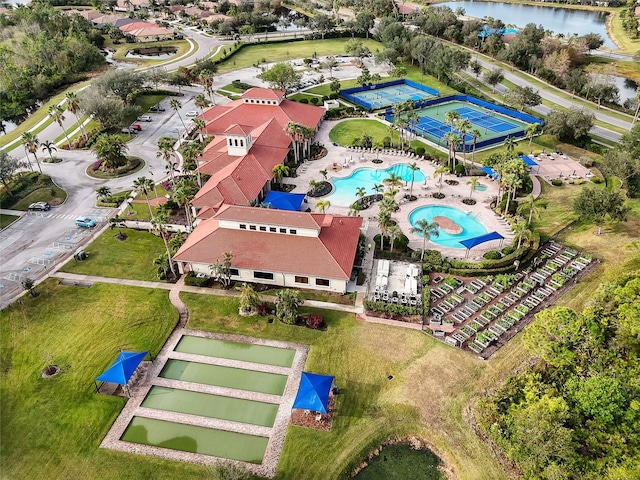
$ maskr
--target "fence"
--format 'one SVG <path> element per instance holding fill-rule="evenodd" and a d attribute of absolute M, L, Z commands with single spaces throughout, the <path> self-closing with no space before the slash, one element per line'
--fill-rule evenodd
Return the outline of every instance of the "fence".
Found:
<path fill-rule="evenodd" d="M 436 90 L 421 84 L 405 79 L 398 79 L 372 85 L 369 85 L 340 90 L 340 94 L 343 98 L 368 110 L 372 110 L 372 104 L 363 99 L 355 96 L 354 94 L 362 92 L 374 91 L 380 89 L 401 85 L 406 85 L 425 92 L 433 96 L 438 96 L 439 92 Z"/>

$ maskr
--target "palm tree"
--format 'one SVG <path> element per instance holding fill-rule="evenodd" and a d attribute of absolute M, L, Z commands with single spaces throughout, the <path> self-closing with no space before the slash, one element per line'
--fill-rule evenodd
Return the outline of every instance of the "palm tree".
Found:
<path fill-rule="evenodd" d="M 518 182 L 522 183 L 521 182 L 516 174 L 512 173 L 505 173 L 502 178 L 502 182 L 505 188 L 507 195 L 507 201 L 506 201 L 504 213 L 509 213 L 509 208 L 511 197 L 511 190 L 517 188 Z"/>
<path fill-rule="evenodd" d="M 40 173 L 42 173 L 41 167 L 38 159 L 36 153 L 38 146 L 40 145 L 36 135 L 28 130 L 27 132 L 23 133 L 22 138 L 22 142 L 24 146 L 27 153 L 27 160 L 28 158 L 28 153 L 33 154 L 39 169 Z"/>
<path fill-rule="evenodd" d="M 473 129 L 471 132 L 473 144 L 472 145 L 472 163 L 473 161 L 474 163 L 477 140 L 481 139 L 482 137 L 481 131 L 477 129 Z"/>
<path fill-rule="evenodd" d="M 319 200 L 316 204 L 316 208 L 322 213 L 324 213 L 326 208 L 328 208 L 331 206 L 331 202 L 328 200 Z"/>
<path fill-rule="evenodd" d="M 306 126 L 300 125 L 299 130 L 299 135 L 302 140 L 303 146 L 303 151 L 306 150 L 306 153 L 303 152 L 303 156 L 308 159 L 310 159 L 311 153 L 311 142 L 315 136 L 315 130 L 311 128 Z"/>
<path fill-rule="evenodd" d="M 472 123 L 466 119 L 461 119 L 456 122 L 456 128 L 460 133 L 461 143 L 462 141 L 463 159 L 464 165 L 466 171 L 466 135 L 473 127 Z"/>
<path fill-rule="evenodd" d="M 102 186 L 95 190 L 97 195 L 98 200 L 105 200 L 112 194 L 111 189 L 107 186 Z"/>
<path fill-rule="evenodd" d="M 323 181 L 325 181 L 327 180 L 327 176 L 328 174 L 327 170 L 320 170 L 319 172 L 323 178 Z"/>
<path fill-rule="evenodd" d="M 415 139 L 417 135 L 415 129 L 419 121 L 420 117 L 420 116 L 417 110 L 412 110 L 407 114 L 407 118 L 409 122 L 409 128 L 412 129 Z"/>
<path fill-rule="evenodd" d="M 412 175 L 411 180 L 410 191 L 409 198 L 411 201 L 412 197 L 412 192 L 414 184 L 415 176 L 415 172 L 420 170 L 420 169 L 416 162 L 409 164 L 408 167 L 411 171 Z"/>
<path fill-rule="evenodd" d="M 387 235 L 390 239 L 391 243 L 390 247 L 390 251 L 393 252 L 394 244 L 395 240 L 402 234 L 402 232 L 400 228 L 397 224 L 391 224 L 387 230 Z"/>
<path fill-rule="evenodd" d="M 161 137 L 158 141 L 158 151 L 156 154 L 156 158 L 162 158 L 166 163 L 168 165 L 172 163 L 174 152 L 174 140 L 168 137 Z M 169 172 L 172 184 L 175 187 L 174 169 L 173 164 L 169 170 Z"/>
<path fill-rule="evenodd" d="M 465 183 L 468 185 L 470 185 L 470 192 L 469 199 L 473 198 L 472 197 L 472 195 L 478 183 L 478 179 L 477 177 L 473 177 Z"/>
<path fill-rule="evenodd" d="M 293 145 L 294 159 L 295 165 L 299 164 L 300 159 L 299 150 L 299 137 L 300 125 L 294 122 L 288 122 L 285 127 L 285 131 L 287 135 L 291 138 Z"/>
<path fill-rule="evenodd" d="M 272 171 L 273 179 L 279 184 L 281 189 L 282 187 L 283 177 L 290 175 L 290 168 L 283 164 L 278 164 L 273 167 Z"/>
<path fill-rule="evenodd" d="M 528 220 L 526 224 L 528 227 L 531 223 L 533 217 L 539 218 L 540 214 L 540 209 L 546 209 L 548 205 L 548 201 L 540 197 L 536 198 L 530 193 L 525 199 L 520 201 L 517 209 L 517 213 L 521 214 L 528 212 Z"/>
<path fill-rule="evenodd" d="M 126 235 L 123 234 L 121 229 L 126 226 L 125 225 L 125 219 L 121 218 L 120 216 L 116 215 L 116 216 L 110 219 L 110 229 L 118 228 L 118 232 L 117 239 L 122 240 L 126 239 Z"/>
<path fill-rule="evenodd" d="M 71 149 L 71 145 L 70 140 L 66 131 L 63 126 L 63 122 L 65 119 L 64 114 L 65 108 L 59 105 L 51 105 L 48 109 L 48 115 L 62 128 L 65 136 L 67 140 L 69 149 Z"/>
<path fill-rule="evenodd" d="M 453 170 L 455 167 L 457 145 L 460 140 L 459 135 L 452 131 L 445 134 L 443 138 L 447 141 L 449 153 L 448 151 L 449 160 L 451 163 L 451 169 Z"/>
<path fill-rule="evenodd" d="M 203 94 L 199 94 L 194 98 L 194 102 L 195 106 L 201 110 L 201 114 L 204 110 L 204 108 L 208 107 L 211 103 L 211 101 L 206 98 Z"/>
<path fill-rule="evenodd" d="M 54 158 L 51 153 L 57 151 L 57 148 L 56 148 L 54 143 L 49 140 L 45 140 L 45 141 L 41 143 L 42 148 L 42 152 L 47 151 L 49 155 L 52 162 L 54 161 Z"/>
<path fill-rule="evenodd" d="M 391 188 L 396 187 L 402 185 L 402 178 L 394 173 L 390 173 L 389 177 L 385 178 L 383 182 L 387 187 L 391 189 Z"/>
<path fill-rule="evenodd" d="M 187 128 L 180 114 L 179 110 L 182 106 L 180 102 L 176 99 L 174 98 L 170 100 L 169 104 L 171 109 L 172 109 L 177 113 L 180 120 L 185 130 L 186 133 L 187 129 Z"/>
<path fill-rule="evenodd" d="M 205 120 L 197 118 L 196 118 L 192 120 L 195 127 L 198 132 L 199 137 L 199 141 L 202 143 L 204 142 L 203 135 L 203 131 L 206 126 L 206 124 Z"/>
<path fill-rule="evenodd" d="M 91 148 L 97 158 L 103 162 L 106 168 L 114 169 L 124 165 L 127 163 L 127 159 L 126 155 L 127 147 L 126 143 L 117 135 L 113 135 L 101 134 Z"/>
<path fill-rule="evenodd" d="M 199 73 L 198 78 L 202 83 L 205 91 L 215 106 L 215 101 L 213 85 L 213 81 L 216 73 L 208 69 L 204 69 Z"/>
<path fill-rule="evenodd" d="M 384 185 L 378 184 L 374 184 L 374 185 L 372 188 L 373 191 L 377 194 L 381 193 L 384 189 Z"/>
<path fill-rule="evenodd" d="M 533 124 L 528 124 L 526 128 L 525 129 L 525 133 L 527 139 L 528 137 L 529 141 L 529 142 L 528 146 L 531 147 L 533 137 L 539 132 L 539 124 L 537 123 L 531 123 Z"/>
<path fill-rule="evenodd" d="M 380 250 L 383 250 L 384 242 L 384 238 L 392 224 L 391 214 L 389 210 L 384 209 L 380 209 L 378 216 L 377 223 L 378 221 L 378 226 L 381 232 L 380 237 Z"/>
<path fill-rule="evenodd" d="M 438 185 L 438 194 L 442 193 L 441 192 L 442 184 L 443 183 L 442 178 L 445 173 L 449 173 L 450 169 L 446 166 L 442 165 L 434 171 L 434 176 L 439 175 L 440 177 Z"/>
<path fill-rule="evenodd" d="M 142 176 L 135 180 L 134 179 L 133 185 L 134 189 L 142 191 L 146 199 L 151 219 L 153 219 L 153 212 L 151 208 L 150 201 L 148 196 L 148 192 L 153 188 L 155 191 L 155 186 L 152 180 L 146 177 Z"/>
<path fill-rule="evenodd" d="M 506 148 L 506 152 L 511 156 L 513 153 L 517 144 L 517 143 L 513 137 L 509 136 L 504 140 L 503 144 Z"/>
<path fill-rule="evenodd" d="M 189 204 L 193 197 L 195 193 L 193 186 L 186 178 L 183 178 L 173 194 L 173 198 L 179 206 L 183 207 L 185 211 L 185 215 L 189 231 L 193 222 L 192 222 L 189 208 Z"/>
<path fill-rule="evenodd" d="M 460 119 L 460 115 L 455 111 L 451 110 L 445 113 L 445 123 L 450 126 L 450 132 L 453 132 L 456 121 Z"/>
<path fill-rule="evenodd" d="M 532 231 L 528 228 L 528 224 L 524 221 L 520 220 L 515 223 L 512 228 L 514 232 L 518 237 L 517 249 L 521 248 L 521 245 L 523 238 L 530 238 Z"/>
<path fill-rule="evenodd" d="M 80 120 L 79 113 L 80 107 L 79 100 L 75 92 L 67 92 L 65 95 L 67 109 L 75 116 L 78 123 L 82 132 L 83 136 L 86 140 L 88 136 L 84 128 L 83 124 Z"/>
<path fill-rule="evenodd" d="M 259 305 L 261 300 L 260 295 L 256 292 L 251 284 L 247 283 L 241 283 L 234 288 L 240 292 L 239 303 L 239 311 L 246 314 L 251 313 Z"/>
<path fill-rule="evenodd" d="M 152 228 L 158 232 L 164 243 L 166 249 L 169 266 L 171 272 L 174 276 L 176 275 L 170 250 L 166 236 L 168 232 L 167 231 L 167 225 L 168 219 L 166 213 L 157 213 L 159 214 L 151 219 Z"/>
<path fill-rule="evenodd" d="M 360 198 L 364 197 L 366 193 L 366 189 L 363 187 L 357 187 L 356 192 L 356 196 Z"/>
<path fill-rule="evenodd" d="M 416 221 L 415 225 L 411 229 L 411 233 L 416 234 L 422 236 L 423 240 L 422 251 L 420 259 L 422 261 L 424 257 L 424 254 L 426 246 L 426 241 L 432 237 L 438 237 L 439 235 L 438 225 L 435 223 L 431 223 L 424 219 Z"/>

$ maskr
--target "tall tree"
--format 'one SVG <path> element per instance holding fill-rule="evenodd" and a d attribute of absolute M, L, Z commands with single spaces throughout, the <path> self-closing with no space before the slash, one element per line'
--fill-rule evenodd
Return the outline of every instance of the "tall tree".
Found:
<path fill-rule="evenodd" d="M 285 323 L 290 324 L 296 324 L 298 313 L 298 308 L 303 304 L 303 300 L 300 297 L 298 291 L 290 289 L 280 290 L 276 293 L 276 316 Z"/>
<path fill-rule="evenodd" d="M 525 134 L 527 139 L 528 137 L 529 141 L 529 142 L 528 146 L 531 147 L 532 141 L 534 136 L 538 134 L 539 130 L 540 127 L 538 123 L 531 123 L 530 125 L 529 123 L 525 129 Z"/>
<path fill-rule="evenodd" d="M 174 264 L 168 242 L 168 238 L 169 234 L 167 228 L 168 218 L 166 213 L 162 212 L 151 218 L 151 224 L 154 231 L 158 232 L 164 243 L 171 273 L 175 276 L 176 274 Z"/>
<path fill-rule="evenodd" d="M 504 73 L 501 69 L 497 68 L 492 70 L 487 71 L 483 76 L 484 81 L 492 87 L 493 94 L 495 92 L 495 86 L 504 80 Z"/>
<path fill-rule="evenodd" d="M 611 191 L 593 186 L 583 189 L 574 201 L 574 211 L 578 214 L 585 220 L 593 222 L 598 226 L 598 235 L 602 234 L 602 226 L 607 218 L 612 221 L 626 221 L 627 215 L 630 209 L 625 203 L 625 199 L 621 192 L 617 191 Z"/>
<path fill-rule="evenodd" d="M 48 109 L 48 114 L 63 130 L 63 132 L 67 140 L 69 149 L 71 149 L 71 144 L 66 130 L 64 129 L 63 124 L 65 118 L 64 114 L 65 108 L 61 106 L 56 104 L 57 105 L 51 105 Z"/>
<path fill-rule="evenodd" d="M 411 181 L 410 188 L 409 199 L 413 199 L 412 193 L 414 184 L 415 176 L 415 172 L 420 170 L 420 168 L 415 161 L 414 163 L 408 164 L 408 167 L 411 171 Z"/>
<path fill-rule="evenodd" d="M 533 218 L 539 218 L 541 209 L 546 209 L 548 205 L 548 201 L 541 197 L 536 198 L 530 193 L 524 200 L 520 200 L 518 206 L 517 213 L 521 214 L 528 214 L 528 219 L 526 225 L 529 226 Z"/>
<path fill-rule="evenodd" d="M 476 128 L 473 128 L 471 132 L 473 144 L 472 145 L 472 162 L 476 161 L 475 160 L 475 154 L 477 142 L 480 139 L 482 139 L 482 135 L 480 131 Z"/>
<path fill-rule="evenodd" d="M 465 183 L 470 186 L 470 192 L 469 199 L 471 200 L 473 192 L 475 191 L 476 187 L 478 184 L 478 177 L 476 177 L 474 176 Z"/>
<path fill-rule="evenodd" d="M 167 165 L 171 163 L 173 159 L 174 153 L 174 140 L 169 137 L 161 137 L 158 141 L 158 150 L 156 154 L 156 158 L 162 158 Z M 174 169 L 170 167 L 169 173 L 171 180 L 172 185 L 175 187 Z"/>
<path fill-rule="evenodd" d="M 44 153 L 46 150 L 49 155 L 52 162 L 54 161 L 54 156 L 53 158 L 52 152 L 58 151 L 57 150 L 57 149 L 52 141 L 48 140 L 45 140 L 45 141 L 41 143 L 42 149 Z"/>
<path fill-rule="evenodd" d="M 289 167 L 283 164 L 278 164 L 273 167 L 272 172 L 273 178 L 280 186 L 282 189 L 282 182 L 284 177 L 289 175 L 290 171 Z"/>
<path fill-rule="evenodd" d="M 80 100 L 75 92 L 67 92 L 65 95 L 66 105 L 67 109 L 76 117 L 77 122 L 80 127 L 83 137 L 87 140 L 87 134 L 83 124 L 80 120 L 79 112 L 80 110 Z"/>
<path fill-rule="evenodd" d="M 328 200 L 318 200 L 316 204 L 316 208 L 322 213 L 324 213 L 326 209 L 327 207 L 328 209 L 331 205 L 331 202 Z"/>
<path fill-rule="evenodd" d="M 133 181 L 133 188 L 139 191 L 142 191 L 145 197 L 151 220 L 154 217 L 149 198 L 148 194 L 150 190 L 155 190 L 155 186 L 152 180 L 143 176 Z"/>
<path fill-rule="evenodd" d="M 26 166 L 25 162 L 11 156 L 3 150 L 0 150 L 0 180 L 4 185 L 8 194 L 13 197 L 10 183 L 15 173 Z"/>
<path fill-rule="evenodd" d="M 432 237 L 438 237 L 439 235 L 438 225 L 435 223 L 431 223 L 424 219 L 416 221 L 414 227 L 411 228 L 411 233 L 416 234 L 422 237 L 423 241 L 422 246 L 422 250 L 420 260 L 422 261 L 424 257 L 424 253 L 426 248 L 426 241 Z"/>
<path fill-rule="evenodd" d="M 180 120 L 184 128 L 185 132 L 187 132 L 187 128 L 186 125 L 183 120 L 179 110 L 182 106 L 180 102 L 176 99 L 174 98 L 170 100 L 169 104 L 171 109 L 172 109 L 177 113 Z"/>
<path fill-rule="evenodd" d="M 38 148 L 40 144 L 38 138 L 34 133 L 28 131 L 23 133 L 22 138 L 22 142 L 27 153 L 27 161 L 28 159 L 28 153 L 31 153 L 34 157 L 38 166 L 40 173 L 42 173 L 41 166 L 36 154 Z"/>
<path fill-rule="evenodd" d="M 283 91 L 285 95 L 290 91 L 292 87 L 300 82 L 301 74 L 295 71 L 291 65 L 287 63 L 277 63 L 268 70 L 262 73 L 260 76 L 262 80 L 267 82 L 273 88 Z"/>

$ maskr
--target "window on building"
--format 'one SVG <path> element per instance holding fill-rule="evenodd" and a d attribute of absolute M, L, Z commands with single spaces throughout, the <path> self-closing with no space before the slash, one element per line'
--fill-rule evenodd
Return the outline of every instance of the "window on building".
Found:
<path fill-rule="evenodd" d="M 251 225 L 250 224 L 249 229 L 255 231 L 256 229 L 256 225 Z"/>
<path fill-rule="evenodd" d="M 242 139 L 240 139 L 240 146 L 243 147 L 244 145 L 244 140 Z"/>
<path fill-rule="evenodd" d="M 277 231 L 276 227 L 269 227 L 269 231 L 273 233 L 276 233 Z"/>
<path fill-rule="evenodd" d="M 328 279 L 316 278 L 316 285 L 321 286 L 330 286 L 330 282 Z"/>
<path fill-rule="evenodd" d="M 285 233 L 285 234 L 287 233 L 287 229 L 285 228 L 280 228 L 279 231 L 281 233 Z"/>
<path fill-rule="evenodd" d="M 245 224 L 240 224 L 239 227 L 241 229 L 247 230 L 245 229 L 247 229 L 247 225 Z"/>
<path fill-rule="evenodd" d="M 307 284 L 309 283 L 309 279 L 308 277 L 300 276 L 295 276 L 295 283 Z"/>
<path fill-rule="evenodd" d="M 289 232 L 290 234 L 295 235 L 297 234 L 297 230 L 295 229 L 290 229 Z"/>
<path fill-rule="evenodd" d="M 265 272 L 255 271 L 253 273 L 254 278 L 261 279 L 273 280 L 274 278 L 274 274 L 269 272 Z"/>
<path fill-rule="evenodd" d="M 266 226 L 260 226 L 259 229 L 261 231 L 266 232 Z"/>
<path fill-rule="evenodd" d="M 239 270 L 236 268 L 230 268 L 230 275 L 233 276 L 239 276 Z"/>

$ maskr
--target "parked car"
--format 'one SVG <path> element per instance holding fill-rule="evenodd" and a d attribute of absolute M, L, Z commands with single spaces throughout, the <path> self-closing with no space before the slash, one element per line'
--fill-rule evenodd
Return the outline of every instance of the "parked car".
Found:
<path fill-rule="evenodd" d="M 136 130 L 130 127 L 125 127 L 121 129 L 121 133 L 130 134 L 136 134 L 137 132 Z"/>
<path fill-rule="evenodd" d="M 193 110 L 186 113 L 186 117 L 193 118 L 193 117 L 197 117 L 199 114 L 200 113 L 196 110 Z"/>
<path fill-rule="evenodd" d="M 37 202 L 30 204 L 28 208 L 29 211 L 49 211 L 51 207 L 50 206 L 47 202 Z"/>
<path fill-rule="evenodd" d="M 150 111 L 155 112 L 164 112 L 165 110 L 165 108 L 158 104 L 159 105 L 155 105 L 150 108 Z"/>
<path fill-rule="evenodd" d="M 136 123 L 133 124 L 131 124 L 129 128 L 130 128 L 138 132 L 143 130 L 140 124 Z"/>
<path fill-rule="evenodd" d="M 91 228 L 95 227 L 96 223 L 92 218 L 83 216 L 81 216 L 76 218 L 75 222 L 76 226 L 87 228 Z"/>
<path fill-rule="evenodd" d="M 152 121 L 152 117 L 149 115 L 143 115 L 139 117 L 138 116 L 138 121 L 150 122 Z"/>

